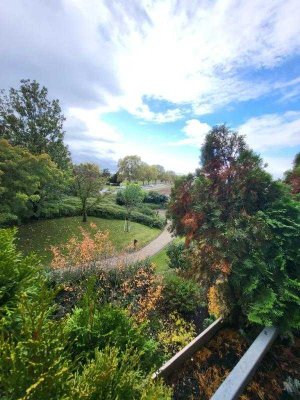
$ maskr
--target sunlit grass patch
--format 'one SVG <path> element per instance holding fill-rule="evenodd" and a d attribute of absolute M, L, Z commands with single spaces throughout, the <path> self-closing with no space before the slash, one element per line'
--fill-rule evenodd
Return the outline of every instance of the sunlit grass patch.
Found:
<path fill-rule="evenodd" d="M 89 217 L 87 223 L 83 223 L 81 217 L 69 217 L 56 219 L 35 221 L 20 226 L 18 234 L 18 248 L 27 254 L 33 251 L 37 253 L 45 263 L 50 263 L 52 256 L 49 246 L 58 246 L 67 242 L 73 236 L 80 238 L 81 236 L 80 228 L 84 228 L 86 231 L 91 232 L 90 222 L 95 224 L 100 231 L 108 230 L 110 234 L 109 237 L 116 250 L 121 250 L 132 244 L 134 239 L 138 241 L 136 246 L 142 247 L 159 235 L 160 230 L 156 228 L 151 228 L 141 224 L 132 222 L 130 232 L 124 232 L 124 221 L 120 220 L 111 220 L 93 217 Z"/>

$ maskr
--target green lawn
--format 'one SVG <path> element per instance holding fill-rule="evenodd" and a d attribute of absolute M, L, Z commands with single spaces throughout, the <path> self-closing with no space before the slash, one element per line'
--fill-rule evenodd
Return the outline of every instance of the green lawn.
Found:
<path fill-rule="evenodd" d="M 169 267 L 168 262 L 169 264 L 169 259 L 167 255 L 167 247 L 169 246 L 167 246 L 159 252 L 149 259 L 155 264 L 156 268 L 156 273 L 159 274 L 165 275 L 166 274 L 175 274 L 175 271 L 171 268 Z M 183 241 L 183 239 L 177 238 L 173 239 L 177 242 Z"/>
<path fill-rule="evenodd" d="M 112 220 L 93 217 L 89 217 L 87 223 L 82 223 L 81 217 L 70 217 L 47 220 L 42 220 L 28 223 L 20 226 L 18 234 L 18 248 L 27 254 L 33 251 L 39 255 L 41 259 L 47 263 L 51 262 L 51 257 L 50 246 L 64 243 L 73 235 L 80 237 L 80 226 L 89 231 L 90 230 L 89 223 L 94 222 L 100 230 L 109 230 L 110 234 L 110 238 L 117 250 L 122 250 L 136 239 L 138 240 L 138 247 L 141 247 L 157 237 L 161 231 L 156 228 L 151 228 L 138 223 L 131 223 L 131 232 L 124 232 L 124 221 L 120 220 Z"/>
<path fill-rule="evenodd" d="M 171 270 L 168 265 L 168 257 L 166 253 L 166 249 L 168 248 L 165 248 L 149 259 L 155 264 L 156 268 L 156 273 L 158 274 L 162 274 L 169 273 Z"/>

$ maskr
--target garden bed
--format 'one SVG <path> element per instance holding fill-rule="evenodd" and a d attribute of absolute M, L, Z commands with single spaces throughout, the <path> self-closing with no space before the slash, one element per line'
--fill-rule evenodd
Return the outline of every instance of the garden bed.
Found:
<path fill-rule="evenodd" d="M 169 377 L 168 382 L 174 390 L 173 400 L 193 399 L 194 400 L 209 400 L 246 351 L 251 343 L 254 336 L 254 332 L 249 333 L 246 337 L 244 333 L 232 328 L 224 328 L 205 346 L 193 355 L 191 360 L 187 361 L 177 373 Z M 240 398 L 243 400 L 262 400 L 295 399 L 300 397 L 293 397 L 284 390 L 286 384 L 300 378 L 300 339 L 296 338 L 294 344 L 289 344 L 285 341 L 281 341 L 278 339 L 264 359 L 251 381 Z"/>

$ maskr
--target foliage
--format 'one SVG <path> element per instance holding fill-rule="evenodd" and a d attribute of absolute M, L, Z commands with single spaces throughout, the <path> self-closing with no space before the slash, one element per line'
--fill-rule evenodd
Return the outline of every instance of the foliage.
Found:
<path fill-rule="evenodd" d="M 208 291 L 208 311 L 210 315 L 216 318 L 229 316 L 232 309 L 231 302 L 230 300 L 232 300 L 227 281 L 220 278 L 216 280 L 215 285 L 211 286 Z"/>
<path fill-rule="evenodd" d="M 78 197 L 68 196 L 61 196 L 60 198 L 54 201 L 49 199 L 43 206 L 39 213 L 39 219 L 45 219 L 61 217 L 77 216 L 82 214 L 82 208 L 80 199 Z M 127 217 L 127 213 L 125 207 L 119 206 L 103 197 L 100 203 L 97 203 L 95 197 L 88 200 L 89 215 L 95 217 L 109 219 L 116 219 L 123 220 Z M 146 215 L 142 212 L 144 211 L 139 205 L 136 211 L 131 212 L 131 220 L 151 227 L 160 228 L 164 227 L 164 220 L 156 215 L 153 216 L 147 211 Z M 7 223 L 14 223 L 12 217 L 8 214 L 7 219 Z"/>
<path fill-rule="evenodd" d="M 168 264 L 170 268 L 184 270 L 188 268 L 188 265 L 189 261 L 186 255 L 185 249 L 186 251 L 185 244 L 181 241 L 174 241 L 169 244 L 167 248 L 166 253 L 169 259 Z"/>
<path fill-rule="evenodd" d="M 132 212 L 137 206 L 141 204 L 144 198 L 144 193 L 142 189 L 141 189 L 139 185 L 130 183 L 131 184 L 127 184 L 125 188 L 120 191 L 120 197 L 122 200 L 126 209 L 127 215 L 126 231 L 128 232 L 129 230 L 129 221 L 131 220 L 131 216 Z"/>
<path fill-rule="evenodd" d="M 21 289 L 25 287 L 30 281 L 33 273 L 37 268 L 37 260 L 32 256 L 22 258 L 16 250 L 15 237 L 16 233 L 16 229 L 0 229 L 0 252 L 1 256 L 0 261 L 0 308 L 7 304 L 7 302 L 14 300 L 19 293 Z"/>
<path fill-rule="evenodd" d="M 119 206 L 115 205 L 105 204 L 98 204 L 91 209 L 90 214 L 96 217 L 106 218 L 111 219 L 121 219 L 123 220 L 127 218 L 128 214 L 124 207 Z M 166 222 L 161 218 L 157 216 L 152 216 L 144 214 L 138 211 L 132 211 L 130 214 L 130 220 L 133 222 L 137 222 L 145 225 L 150 227 L 162 229 Z M 137 210 L 140 210 L 140 207 L 137 207 Z"/>
<path fill-rule="evenodd" d="M 49 156 L 45 154 L 37 155 L 33 155 L 27 150 L 17 146 L 13 146 L 3 139 L 0 142 L 0 212 L 2 223 L 27 219 L 31 217 L 39 217 L 50 201 L 57 199 L 65 188 L 67 183 L 67 178 L 65 174 L 57 168 L 56 164 L 52 162 Z"/>
<path fill-rule="evenodd" d="M 126 180 L 130 182 L 135 181 L 135 182 L 142 181 L 144 185 L 146 180 L 148 184 L 152 181 L 155 181 L 155 183 L 159 180 L 167 182 L 173 182 L 176 175 L 174 171 L 165 171 L 164 167 L 160 165 L 149 165 L 141 160 L 139 156 L 135 155 L 131 155 L 119 160 L 118 165 L 118 171 L 115 176 L 113 181 L 110 181 L 115 184 L 122 181 Z"/>
<path fill-rule="evenodd" d="M 95 359 L 90 361 L 85 368 L 82 374 L 76 375 L 70 383 L 72 390 L 70 399 L 111 400 L 119 399 L 126 400 L 150 400 L 154 399 L 169 400 L 172 392 L 160 383 L 162 382 L 154 383 L 149 376 L 147 379 L 139 368 L 139 358 L 138 353 L 127 350 L 123 352 L 114 347 L 106 347 L 103 351 L 96 350 L 95 355 Z"/>
<path fill-rule="evenodd" d="M 41 258 L 44 264 L 49 265 L 52 259 L 53 254 L 50 247 L 51 246 L 57 247 L 62 250 L 61 246 L 64 246 L 69 241 L 71 237 L 75 237 L 75 241 L 77 241 L 79 246 L 83 245 L 84 238 L 81 231 L 82 227 L 93 239 L 95 232 L 94 224 L 102 232 L 109 231 L 109 239 L 117 252 L 121 252 L 128 248 L 132 244 L 134 239 L 138 240 L 137 246 L 142 247 L 158 236 L 161 231 L 156 228 L 152 228 L 136 223 L 132 223 L 131 230 L 128 234 L 124 235 L 124 221 L 118 220 L 112 220 L 94 217 L 89 217 L 89 224 L 83 223 L 81 217 L 69 217 L 56 219 L 34 221 L 21 225 L 18 230 L 18 248 L 27 254 L 33 251 Z"/>
<path fill-rule="evenodd" d="M 127 180 L 130 182 L 139 180 L 140 174 L 140 169 L 142 165 L 142 162 L 140 157 L 135 155 L 125 156 L 124 158 L 119 160 L 118 165 L 118 172 L 122 178 L 123 180 Z"/>
<path fill-rule="evenodd" d="M 177 311 L 184 314 L 193 312 L 197 308 L 203 303 L 203 294 L 201 289 L 198 284 L 191 280 L 185 279 L 179 276 L 175 275 L 165 275 L 163 283 L 163 291 L 162 293 L 164 301 L 163 303 L 163 307 L 170 312 Z"/>
<path fill-rule="evenodd" d="M 158 340 L 160 344 L 163 348 L 165 353 L 170 357 L 175 354 L 179 351 L 195 338 L 196 334 L 194 325 L 190 322 L 187 322 L 176 312 L 169 315 L 167 319 L 163 321 L 162 325 L 163 325 L 158 334 Z"/>
<path fill-rule="evenodd" d="M 100 191 L 103 187 L 105 183 L 105 179 L 101 173 L 98 165 L 89 163 L 75 165 L 73 170 L 75 190 L 77 195 L 81 199 L 82 208 L 83 222 L 87 222 L 87 213 L 90 208 L 97 203 L 101 199 L 100 195 Z M 88 199 L 95 196 L 95 202 L 91 204 L 88 204 Z"/>
<path fill-rule="evenodd" d="M 292 192 L 294 194 L 299 194 L 300 192 L 300 153 L 296 154 L 296 155 L 294 159 L 293 166 L 292 170 L 286 171 L 285 176 L 285 182 L 291 186 Z"/>
<path fill-rule="evenodd" d="M 164 205 L 168 200 L 168 197 L 164 195 L 154 191 L 150 191 L 146 193 L 144 200 L 145 203 L 151 203 Z"/>
<path fill-rule="evenodd" d="M 126 279 L 122 283 L 120 290 L 123 296 L 123 304 L 127 305 L 130 311 L 140 323 L 144 322 L 150 319 L 151 315 L 156 312 L 162 299 L 162 292 L 163 288 L 161 280 L 155 273 L 153 264 L 147 264 L 139 268 Z"/>
<path fill-rule="evenodd" d="M 87 265 L 92 262 L 98 261 L 106 258 L 112 255 L 114 250 L 113 246 L 109 238 L 109 232 L 97 230 L 97 225 L 92 223 L 91 222 L 90 226 L 94 232 L 90 233 L 80 227 L 82 238 L 80 241 L 76 236 L 72 236 L 67 242 L 62 244 L 60 247 L 54 246 L 50 246 L 53 256 L 51 263 L 51 267 L 54 269 L 69 268 Z"/>
<path fill-rule="evenodd" d="M 3 320 L 3 324 L 0 328 L 0 371 L 1 381 L 0 388 L 1 398 L 13 399 L 17 398 L 28 399 L 45 399 L 60 398 L 65 390 L 69 374 L 68 357 L 64 352 L 64 342 L 60 324 L 55 322 L 51 318 L 53 296 L 44 286 L 37 283 L 26 293 L 20 293 L 13 308 L 9 310 L 8 316 Z"/>
<path fill-rule="evenodd" d="M 146 372 L 153 368 L 157 359 L 156 343 L 148 337 L 144 325 L 137 326 L 132 317 L 119 308 L 106 305 L 102 306 L 98 303 L 100 291 L 96 296 L 94 290 L 94 280 L 90 281 L 81 304 L 68 315 L 58 318 L 54 301 L 57 291 L 51 288 L 45 276 L 32 259 L 25 259 L 15 251 L 13 242 L 14 230 L 0 231 L 0 246 L 5 258 L 1 259 L 1 268 L 8 272 L 8 265 L 14 272 L 15 286 L 7 285 L 5 304 L 0 304 L 1 321 L 0 326 L 0 395 L 2 399 L 12 400 L 17 398 L 26 400 L 55 399 L 117 399 L 170 399 L 171 393 L 161 382 L 154 382 Z M 2 290 L 8 280 L 4 278 L 1 290 Z M 108 343 L 117 344 L 120 348 L 109 346 Z"/>
<path fill-rule="evenodd" d="M 297 249 L 300 241 L 300 204 L 287 197 L 274 204 L 271 209 L 264 212 L 260 212 L 248 222 L 247 240 L 243 241 L 244 249 L 243 257 L 236 252 L 233 264 L 234 273 L 230 278 L 232 287 L 242 309 L 250 321 L 264 325 L 278 324 L 284 329 L 292 328 L 299 329 L 300 325 L 300 315 L 299 311 L 300 299 L 300 275 L 298 266 L 300 261 L 300 255 Z"/>
<path fill-rule="evenodd" d="M 11 88 L 7 96 L 2 90 L 0 100 L 0 137 L 7 139 L 13 145 L 24 147 L 32 154 L 39 155 L 46 152 L 58 166 L 63 169 L 67 169 L 70 162 L 70 154 L 63 142 L 64 137 L 63 124 L 65 119 L 62 114 L 60 105 L 58 100 L 49 101 L 47 88 L 41 87 L 38 82 L 28 80 L 22 80 L 19 89 Z"/>
<path fill-rule="evenodd" d="M 118 172 L 117 171 L 114 175 L 113 173 L 109 179 L 109 183 L 114 186 L 120 186 L 121 181 L 122 183 L 122 178 Z"/>
<path fill-rule="evenodd" d="M 271 176 L 265 171 L 262 159 L 247 148 L 243 137 L 223 126 L 213 128 L 207 136 L 202 149 L 202 169 L 198 170 L 196 175 L 191 175 L 177 179 L 172 192 L 169 209 L 172 219 L 173 230 L 186 238 L 190 268 L 185 274 L 199 280 L 210 296 L 210 308 L 216 316 L 231 311 L 237 319 L 243 315 L 250 321 L 262 325 L 279 325 L 285 329 L 299 327 L 300 322 L 299 307 L 299 253 L 297 249 L 300 238 L 300 215 L 299 204 L 291 198 L 285 186 L 272 180 Z M 225 300 L 225 307 L 218 306 Z M 218 286 L 222 281 L 222 288 Z"/>
<path fill-rule="evenodd" d="M 144 334 L 145 330 L 143 325 L 137 326 L 132 318 L 122 309 L 111 305 L 106 305 L 99 307 L 94 301 L 91 301 L 85 303 L 82 308 L 76 308 L 68 319 L 65 328 L 65 332 L 67 336 L 72 356 L 84 361 L 94 356 L 94 349 L 103 350 L 107 345 L 116 346 L 123 352 L 128 348 L 133 348 L 140 353 L 140 367 L 147 371 L 157 365 L 160 360 L 156 353 L 157 345 L 154 340 L 150 339 Z"/>

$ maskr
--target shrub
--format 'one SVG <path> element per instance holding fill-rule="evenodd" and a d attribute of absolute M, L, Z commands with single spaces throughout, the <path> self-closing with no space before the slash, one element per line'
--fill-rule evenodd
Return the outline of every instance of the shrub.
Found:
<path fill-rule="evenodd" d="M 181 316 L 174 312 L 175 313 L 170 314 L 167 320 L 164 320 L 161 328 L 158 333 L 158 340 L 164 351 L 169 357 L 173 355 L 179 351 L 191 341 L 196 335 L 195 327 L 193 323 L 185 321 Z"/>
<path fill-rule="evenodd" d="M 183 270 L 188 268 L 188 260 L 186 256 L 185 251 L 186 250 L 185 245 L 183 242 L 173 241 L 172 243 L 168 245 L 166 253 L 169 259 L 169 267 L 172 268 L 177 268 Z"/>
<path fill-rule="evenodd" d="M 9 271 L 5 263 L 11 267 L 12 275 L 16 278 L 15 285 L 3 273 L 1 290 L 5 295 L 6 302 L 0 305 L 0 397 L 6 400 L 20 399 L 24 400 L 81 399 L 143 399 L 151 400 L 155 398 L 167 400 L 171 398 L 171 391 L 159 382 L 153 382 L 145 372 L 155 367 L 160 360 L 157 356 L 156 343 L 148 337 L 145 324 L 137 327 L 133 319 L 123 310 L 116 307 L 107 306 L 97 307 L 97 297 L 93 291 L 95 279 L 90 281 L 81 305 L 68 318 L 59 320 L 55 315 L 54 299 L 57 292 L 49 287 L 49 283 L 43 274 L 34 263 L 33 259 L 26 258 L 26 263 L 21 254 L 17 253 L 14 246 L 14 230 L 1 231 L 0 235 L 1 263 L 1 270 Z M 118 348 L 107 347 L 107 343 L 116 344 Z"/>
<path fill-rule="evenodd" d="M 163 205 L 168 201 L 168 197 L 155 191 L 148 191 L 144 199 L 144 203 L 152 203 L 156 204 Z"/>
<path fill-rule="evenodd" d="M 160 359 L 157 352 L 157 346 L 153 339 L 147 337 L 143 332 L 145 325 L 137 327 L 132 318 L 123 310 L 115 306 L 107 305 L 99 307 L 91 302 L 84 307 L 80 308 L 76 308 L 66 322 L 65 331 L 67 335 L 71 351 L 74 357 L 77 356 L 84 360 L 93 357 L 95 349 L 104 349 L 107 344 L 118 347 L 121 351 L 125 351 L 128 346 L 139 351 L 141 355 L 141 364 L 145 370 L 149 370 L 159 363 Z"/>
<path fill-rule="evenodd" d="M 224 317 L 228 316 L 232 310 L 233 298 L 232 300 L 230 290 L 228 284 L 228 282 L 224 279 L 220 278 L 216 280 L 215 285 L 211 286 L 208 291 L 208 310 L 209 314 L 215 318 Z"/>
<path fill-rule="evenodd" d="M 53 299 L 52 294 L 44 286 L 39 288 L 35 286 L 30 294 L 22 294 L 18 296 L 16 306 L 2 322 L 0 330 L 0 397 L 6 399 L 30 399 L 35 400 L 61 398 L 66 388 L 68 379 L 70 375 L 68 355 L 64 351 L 64 337 L 59 323 L 50 318 L 52 312 L 51 303 Z"/>
<path fill-rule="evenodd" d="M 122 189 L 121 189 L 117 191 L 116 198 L 116 204 L 119 205 L 124 205 L 125 203 L 122 193 Z"/>
<path fill-rule="evenodd" d="M 146 215 L 154 217 L 157 215 L 155 211 L 147 205 L 143 204 L 139 206 L 138 205 L 137 210 L 138 212 L 143 214 Z"/>
<path fill-rule="evenodd" d="M 51 246 L 51 250 L 53 254 L 53 258 L 50 266 L 54 269 L 59 269 L 69 267 L 77 267 L 86 265 L 90 263 L 105 259 L 113 254 L 114 249 L 109 237 L 109 232 L 105 231 L 95 230 L 97 228 L 95 224 L 91 223 L 90 226 L 94 230 L 91 234 L 82 228 L 80 228 L 82 235 L 82 239 L 80 240 L 74 236 L 70 238 L 67 242 L 59 247 Z"/>
<path fill-rule="evenodd" d="M 95 359 L 89 362 L 85 367 L 81 375 L 76 375 L 70 383 L 71 399 L 77 400 L 86 399 L 113 400 L 117 399 L 124 400 L 149 400 L 155 399 L 166 400 L 171 399 L 171 390 L 163 386 L 161 382 L 155 382 L 149 377 L 147 378 L 139 368 L 139 353 L 131 351 L 127 349 L 124 353 L 115 347 L 106 347 L 103 351 L 96 350 L 95 355 Z"/>
<path fill-rule="evenodd" d="M 66 196 L 55 202 L 47 202 L 47 204 L 40 212 L 39 219 L 47 219 L 71 216 L 77 216 L 82 214 L 82 208 L 79 198 L 72 196 Z M 103 198 L 102 202 L 95 205 L 89 210 L 89 215 L 101 218 L 112 219 L 119 219 L 124 220 L 127 216 L 126 209 L 122 206 L 115 204 L 108 198 Z M 162 229 L 165 223 L 163 219 L 158 216 L 147 206 L 131 213 L 131 221 L 143 224 L 147 226 Z M 8 213 L 0 213 L 0 225 L 6 226 L 11 225 L 17 222 L 16 216 Z M 93 202 L 93 199 L 89 200 Z"/>
<path fill-rule="evenodd" d="M 97 217 L 111 219 L 120 219 L 124 220 L 127 216 L 126 210 L 122 207 L 117 205 L 100 204 L 91 209 L 90 215 Z M 157 216 L 153 217 L 148 215 L 145 215 L 137 211 L 133 211 L 131 215 L 131 221 L 143 224 L 147 226 L 153 227 L 157 228 L 162 229 L 165 223 L 165 221 Z"/>
<path fill-rule="evenodd" d="M 203 291 L 198 285 L 198 284 L 191 280 L 185 279 L 179 276 L 171 274 L 173 275 L 166 275 L 164 279 L 163 285 L 163 307 L 170 312 L 175 311 L 182 313 L 191 313 L 198 307 L 202 304 L 203 300 Z"/>
<path fill-rule="evenodd" d="M 22 257 L 20 253 L 17 252 L 15 242 L 16 229 L 10 228 L 12 229 L 0 229 L 0 255 L 1 253 L 0 262 L 0 306 L 2 306 L 8 302 L 13 300 L 20 290 L 30 283 L 34 271 L 38 275 L 37 268 L 38 262 L 34 256 Z"/>

